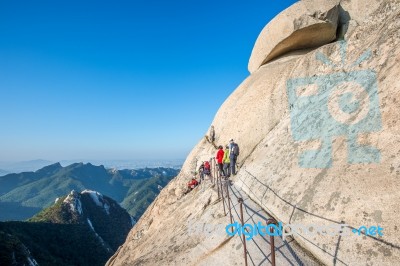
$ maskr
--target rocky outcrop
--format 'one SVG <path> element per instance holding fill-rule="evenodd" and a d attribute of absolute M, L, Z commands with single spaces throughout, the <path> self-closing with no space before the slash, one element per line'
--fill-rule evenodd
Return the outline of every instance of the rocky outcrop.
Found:
<path fill-rule="evenodd" d="M 384 1 L 380 0 L 365 1 L 357 0 L 335 0 L 329 1 L 307 0 L 301 0 L 282 12 L 269 23 L 265 27 L 259 35 L 252 51 L 248 66 L 249 72 L 252 73 L 261 66 L 278 57 L 293 51 L 318 47 L 331 42 L 361 23 L 364 23 L 379 6 Z"/>
<path fill-rule="evenodd" d="M 131 216 L 116 201 L 95 191 L 86 190 L 80 193 L 73 191 L 66 196 L 57 199 L 55 203 L 25 222 L 0 222 L 0 265 L 101 265 L 105 263 L 125 240 L 128 233 L 133 226 Z"/>
<path fill-rule="evenodd" d="M 89 190 L 85 190 L 79 193 L 73 189 L 62 201 L 58 199 L 54 205 L 45 209 L 30 219 L 31 222 L 41 222 L 57 224 L 62 224 L 85 225 L 93 232 L 98 240 L 107 251 L 113 253 L 125 239 L 133 225 L 131 216 L 114 200 L 96 191 Z"/>
<path fill-rule="evenodd" d="M 339 7 L 335 1 L 330 1 L 325 6 L 317 5 L 306 4 L 302 0 L 282 12 L 271 21 L 262 31 L 255 44 L 249 61 L 248 68 L 251 74 L 255 71 L 262 65 L 278 57 L 291 51 L 317 47 L 330 42 L 336 39 L 336 34 L 339 15 Z"/>
<path fill-rule="evenodd" d="M 340 39 L 311 50 L 303 50 L 299 53 L 287 53 L 267 63 L 262 60 L 251 71 L 251 75 L 231 94 L 218 111 L 212 124 L 217 132 L 215 144 L 226 144 L 232 137 L 240 145 L 239 172 L 233 179 L 234 185 L 241 188 L 255 202 L 282 223 L 324 226 L 341 226 L 346 234 L 338 233 L 328 236 L 320 234 L 310 236 L 302 232 L 294 236 L 295 240 L 325 265 L 396 265 L 400 259 L 400 244 L 397 232 L 400 225 L 400 214 L 398 210 L 400 194 L 400 128 L 399 115 L 400 84 L 397 79 L 400 74 L 400 2 L 394 0 L 365 2 L 361 10 L 362 1 L 348 0 L 340 2 L 339 10 L 342 17 L 347 16 L 345 23 L 349 27 L 343 31 Z M 242 260 L 242 252 L 224 238 L 215 235 L 208 237 L 188 237 L 188 223 L 229 223 L 216 207 L 215 194 L 212 190 L 199 191 L 182 197 L 185 184 L 202 161 L 214 156 L 216 149 L 204 139 L 197 144 L 188 157 L 179 176 L 165 188 L 132 230 L 126 242 L 108 265 L 140 264 L 187 265 L 233 265 Z M 320 1 L 303 1 L 313 4 L 314 10 L 326 11 L 325 6 L 319 7 Z M 294 50 L 304 47 L 293 45 Z"/>

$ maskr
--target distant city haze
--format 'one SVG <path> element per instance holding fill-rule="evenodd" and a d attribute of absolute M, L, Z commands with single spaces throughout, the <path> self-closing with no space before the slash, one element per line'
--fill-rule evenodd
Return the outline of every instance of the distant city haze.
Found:
<path fill-rule="evenodd" d="M 123 1 L 118 2 L 102 1 L 3 1 L 0 5 L 0 126 L 0 161 L 27 161 L 41 159 L 53 162 L 83 158 L 92 162 L 100 162 L 113 158 L 124 160 L 147 160 L 151 159 L 172 160 L 185 158 L 193 147 L 206 134 L 218 108 L 248 74 L 247 65 L 251 50 L 259 32 L 278 12 L 296 1 L 238 1 L 234 2 L 200 1 Z"/>

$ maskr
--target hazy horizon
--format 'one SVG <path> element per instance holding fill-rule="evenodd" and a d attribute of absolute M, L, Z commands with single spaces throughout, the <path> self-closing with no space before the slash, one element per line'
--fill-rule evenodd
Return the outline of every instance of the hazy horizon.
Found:
<path fill-rule="evenodd" d="M 183 159 L 168 159 L 128 160 L 88 160 L 82 159 L 70 160 L 50 161 L 52 160 L 35 159 L 37 160 L 17 161 L 0 161 L 0 175 L 11 173 L 16 173 L 25 172 L 36 171 L 46 166 L 56 163 L 60 163 L 64 167 L 68 166 L 75 163 L 83 163 L 85 164 L 90 163 L 97 166 L 103 165 L 106 168 L 122 170 L 123 169 L 130 169 L 153 168 L 161 167 L 170 168 L 180 168 L 185 160 Z"/>

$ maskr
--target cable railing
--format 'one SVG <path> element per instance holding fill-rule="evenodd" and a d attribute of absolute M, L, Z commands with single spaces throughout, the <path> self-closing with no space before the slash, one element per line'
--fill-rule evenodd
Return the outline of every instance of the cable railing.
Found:
<path fill-rule="evenodd" d="M 311 240 L 300 234 L 296 233 L 296 237 L 297 236 L 301 237 L 304 240 L 320 250 L 326 254 L 332 257 L 334 262 L 340 262 L 344 265 L 348 265 L 349 264 L 337 258 L 337 254 L 332 254 L 316 244 Z M 242 169 L 254 179 L 252 180 L 256 180 L 261 184 L 267 188 L 265 192 L 263 194 L 263 198 L 267 192 L 270 191 L 277 197 L 284 202 L 297 209 L 302 210 L 295 205 L 291 204 L 287 201 L 278 195 L 278 193 L 276 192 L 270 187 L 264 184 L 256 177 L 250 173 L 245 169 Z M 251 193 L 258 201 L 269 213 L 273 212 L 263 204 L 260 198 L 259 199 L 247 184 L 241 177 L 237 177 L 248 189 Z M 338 222 L 331 219 L 328 219 L 318 215 L 314 214 L 313 215 L 313 216 L 324 219 L 325 220 L 339 224 L 341 224 L 344 222 Z M 289 249 L 296 259 L 297 260 L 299 260 L 298 256 L 294 252 L 291 248 Z M 283 239 L 281 239 L 285 242 L 287 240 Z M 291 214 L 293 215 L 294 210 Z M 338 246 L 337 244 L 337 248 L 338 250 Z"/>
<path fill-rule="evenodd" d="M 273 189 L 269 186 L 263 183 L 255 176 L 245 169 L 242 169 L 251 179 L 256 181 L 267 189 L 263 193 L 262 199 L 268 193 L 272 193 L 280 200 L 293 208 L 289 221 L 289 224 L 295 210 L 303 212 L 303 213 L 335 224 L 344 225 L 345 221 L 337 221 L 308 211 L 298 207 L 282 197 Z M 302 240 L 307 242 L 324 253 L 332 257 L 335 266 L 339 262 L 344 265 L 349 265 L 349 264 L 338 258 L 339 247 L 342 240 L 341 236 L 338 236 L 335 252 L 333 253 L 329 252 L 325 249 L 306 237 L 296 232 L 296 236 L 300 237 Z M 243 216 L 242 214 L 237 212 L 231 198 L 229 196 L 229 189 L 239 203 L 241 208 L 244 206 L 246 210 L 248 210 L 260 216 L 256 211 L 252 209 L 244 203 L 243 198 L 239 191 L 235 192 L 232 187 L 229 180 L 226 182 L 226 193 L 228 196 L 228 200 L 239 218 Z M 238 177 L 242 184 L 246 186 L 249 192 L 258 202 L 265 211 L 270 214 L 273 213 L 252 190 L 247 184 L 248 182 L 242 179 L 240 175 Z M 400 249 L 398 245 L 367 234 L 362 231 L 360 233 L 373 240 L 389 246 L 393 248 Z M 280 236 L 283 242 L 287 247 L 289 251 L 299 265 L 303 265 L 300 259 L 290 246 L 288 241 Z M 273 242 L 273 237 L 271 236 L 270 244 L 271 246 L 271 264 L 275 266 L 275 259 L 274 254 L 275 250 Z M 233 219 L 230 204 L 228 208 L 231 224 Z M 355 226 L 347 225 L 342 228 L 349 228 L 350 230 L 357 229 Z M 223 182 L 220 178 L 216 180 L 221 183 L 221 188 Z M 247 265 L 247 258 L 245 258 L 245 265 Z M 223 204 L 225 205 L 225 200 L 222 200 Z M 264 217 L 267 221 L 270 218 Z M 270 219 L 267 223 L 272 223 Z M 252 217 L 249 212 L 249 217 Z"/>
<path fill-rule="evenodd" d="M 222 177 L 222 173 L 219 172 L 215 158 L 210 158 L 210 173 L 209 178 L 212 184 L 215 185 L 218 193 L 218 199 L 222 202 L 224 214 L 225 216 L 229 214 L 230 223 L 240 222 L 243 227 L 248 220 L 253 220 L 255 222 L 253 217 L 258 216 L 268 225 L 272 223 L 276 224 L 276 221 L 271 218 L 273 216 L 267 217 L 263 216 L 260 212 L 253 209 L 247 204 L 246 204 L 243 196 L 238 190 L 235 192 L 232 187 L 229 179 Z M 298 265 L 304 265 L 297 255 L 286 240 L 282 239 L 282 244 L 276 247 L 275 244 L 274 236 L 270 235 L 269 241 L 266 237 L 261 236 L 263 242 L 268 244 L 270 247 L 269 253 L 261 247 L 262 243 L 257 242 L 254 238 L 250 240 L 258 248 L 258 253 L 263 254 L 264 258 L 258 265 L 260 265 L 267 261 L 268 262 L 275 266 L 275 252 L 278 252 L 286 261 L 285 265 L 296 265 L 292 261 L 282 250 L 283 248 L 287 249 L 292 257 Z M 247 248 L 245 234 L 242 234 L 241 242 L 243 246 L 243 250 L 244 262 L 246 266 L 248 265 L 249 261 L 254 265 L 257 265 L 254 260 L 252 254 L 250 254 Z M 245 222 L 243 210 L 249 217 Z M 200 184 L 205 188 L 205 178 Z M 237 218 L 235 220 L 235 213 Z"/>
<path fill-rule="evenodd" d="M 286 259 L 287 264 L 292 265 L 294 265 L 288 257 L 282 252 L 282 248 L 285 247 L 290 253 L 298 265 L 304 265 L 300 258 L 297 255 L 286 240 L 281 237 L 281 238 L 283 245 L 280 246 L 275 248 L 272 246 L 272 242 L 275 242 L 273 236 L 272 236 L 274 232 L 270 232 L 271 234 L 269 242 L 264 236 L 261 236 L 265 242 L 269 243 L 271 245 L 271 259 L 270 261 L 273 266 L 273 262 L 275 259 L 275 257 L 272 258 L 272 256 L 274 256 L 275 251 L 278 251 L 282 257 Z M 266 217 L 259 213 L 263 210 L 261 209 L 257 211 L 253 209 L 245 203 L 243 203 L 247 213 L 251 220 L 255 223 L 254 216 L 259 216 L 262 220 L 266 221 L 267 225 L 272 223 L 276 224 L 276 222 L 273 218 L 269 217 Z M 238 190 L 235 192 L 232 186 L 228 183 L 228 189 L 232 191 L 232 193 L 235 197 L 237 199 L 243 198 L 243 196 Z M 258 246 L 259 251 L 263 253 L 264 251 L 259 247 Z M 266 258 L 268 257 L 264 254 Z"/>
<path fill-rule="evenodd" d="M 218 197 L 221 201 L 223 206 L 224 216 L 229 215 L 229 220 L 231 224 L 238 222 L 243 226 L 251 219 L 255 224 L 254 216 L 257 216 L 265 222 L 265 226 L 277 222 L 271 217 L 266 217 L 261 214 L 260 211 L 256 211 L 249 206 L 245 201 L 239 191 L 234 191 L 232 187 L 229 179 L 223 177 L 217 168 L 215 158 L 212 158 L 212 167 L 213 179 L 217 188 L 218 193 Z M 272 230 L 269 240 L 265 236 L 261 236 L 262 241 L 270 246 L 270 250 L 264 250 L 259 240 L 251 239 L 252 243 L 256 246 L 258 253 L 262 254 L 264 258 L 259 265 L 268 262 L 275 266 L 275 253 L 278 252 L 282 258 L 286 259 L 287 265 L 304 265 L 300 259 L 290 246 L 286 240 L 281 240 L 282 244 L 280 246 L 276 246 Z M 246 238 L 245 234 L 242 234 L 241 241 L 243 248 L 244 265 L 248 266 L 249 262 L 253 265 L 257 265 L 251 253 L 250 254 L 246 244 Z M 292 258 L 289 258 L 288 255 L 283 252 L 283 248 L 287 249 Z M 244 211 L 248 217 L 246 221 L 244 217 Z M 298 264 L 293 264 L 293 260 Z M 232 232 L 233 234 L 233 227 Z"/>
<path fill-rule="evenodd" d="M 229 180 L 222 179 L 217 166 L 215 158 L 211 158 L 210 163 L 212 168 L 210 177 L 212 184 L 216 185 L 218 193 L 218 199 L 221 199 L 225 216 L 229 213 L 231 225 L 236 222 L 231 210 L 233 210 L 243 226 L 244 225 L 243 216 L 240 211 L 236 209 L 238 206 L 246 211 L 247 215 L 252 219 L 253 215 L 258 215 L 264 220 L 266 224 L 271 223 L 270 218 L 277 217 L 270 208 L 263 203 L 263 200 L 268 193 L 273 195 L 286 205 L 292 208 L 292 211 L 288 223 L 290 223 L 295 211 L 299 211 L 303 213 L 328 222 L 340 225 L 346 225 L 342 227 L 352 230 L 359 230 L 354 226 L 348 225 L 343 221 L 337 221 L 328 217 L 324 217 L 301 208 L 287 200 L 271 187 L 264 183 L 256 176 L 251 173 L 246 169 L 241 168 L 241 172 L 246 176 L 242 178 L 243 175 L 237 175 L 238 180 L 243 184 L 241 188 L 243 190 L 243 185 L 247 187 L 248 193 L 250 197 L 256 199 L 261 207 L 270 217 L 263 217 L 263 216 L 246 204 L 241 194 L 237 189 L 236 194 Z M 333 259 L 334 266 L 339 262 L 344 265 L 349 264 L 338 258 L 339 247 L 342 240 L 341 236 L 338 237 L 335 251 L 333 253 L 320 246 L 313 241 L 296 232 L 296 236 L 313 246 Z M 367 234 L 363 231 L 359 231 L 360 234 L 372 240 L 396 249 L 400 249 L 399 245 Z M 299 266 L 304 264 L 291 247 L 285 237 L 279 236 L 283 244 L 288 250 Z M 263 240 L 271 245 L 271 261 L 266 255 L 264 260 L 268 260 L 274 266 L 275 256 L 272 260 L 273 255 L 277 250 L 285 259 L 286 255 L 280 252 L 282 246 L 272 249 L 274 240 L 268 241 L 266 238 L 262 237 Z M 248 180 L 255 182 L 266 188 L 262 195 L 260 199 L 248 184 Z M 247 265 L 247 255 L 252 262 L 251 255 L 245 250 L 245 265 Z M 245 239 L 241 242 L 246 250 Z M 260 252 L 265 255 L 263 250 L 259 248 Z M 293 265 L 288 259 L 288 264 Z M 232 192 L 233 197 L 229 196 Z M 232 201 L 235 199 L 237 204 Z"/>
<path fill-rule="evenodd" d="M 294 208 L 294 209 L 323 220 L 338 224 L 347 224 L 343 221 L 336 221 L 332 219 L 310 212 L 306 210 L 302 209 L 286 200 L 282 197 L 270 187 L 267 185 L 261 182 L 260 180 L 245 169 L 244 170 L 245 172 L 250 175 L 257 181 L 262 185 L 264 186 L 269 190 L 273 192 L 276 196 L 286 204 Z M 360 232 L 360 233 L 369 238 L 373 240 L 377 241 L 381 243 L 400 250 L 400 246 L 396 244 L 380 239 L 371 235 L 365 234 L 365 232 Z M 355 229 L 359 228 L 349 225 L 345 226 L 351 230 Z M 243 183 L 248 187 L 247 184 Z"/>

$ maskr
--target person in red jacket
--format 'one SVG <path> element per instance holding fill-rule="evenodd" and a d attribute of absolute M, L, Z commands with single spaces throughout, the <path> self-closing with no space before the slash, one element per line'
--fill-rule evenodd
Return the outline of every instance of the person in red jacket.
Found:
<path fill-rule="evenodd" d="M 223 175 L 223 165 L 224 151 L 222 146 L 219 146 L 218 149 L 217 153 L 216 158 L 218 165 L 220 175 Z"/>
<path fill-rule="evenodd" d="M 191 190 L 195 188 L 198 184 L 198 182 L 193 176 L 192 180 L 188 183 L 188 189 Z"/>
<path fill-rule="evenodd" d="M 182 194 L 184 195 L 188 194 L 190 192 L 199 184 L 195 177 L 194 177 L 190 180 L 192 181 L 189 181 L 187 185 L 187 190 Z"/>

